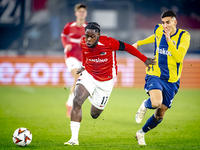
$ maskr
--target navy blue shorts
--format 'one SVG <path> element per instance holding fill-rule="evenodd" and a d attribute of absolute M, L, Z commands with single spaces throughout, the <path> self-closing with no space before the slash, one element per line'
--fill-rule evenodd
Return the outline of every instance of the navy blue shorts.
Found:
<path fill-rule="evenodd" d="M 146 75 L 145 80 L 146 82 L 144 88 L 149 95 L 149 93 L 148 92 L 153 89 L 158 89 L 162 91 L 163 96 L 163 100 L 162 104 L 163 104 L 169 108 L 171 108 L 172 102 L 175 95 L 178 92 L 180 81 L 179 79 L 177 82 L 173 83 L 167 82 L 163 80 L 162 80 L 158 77 L 156 76 Z"/>

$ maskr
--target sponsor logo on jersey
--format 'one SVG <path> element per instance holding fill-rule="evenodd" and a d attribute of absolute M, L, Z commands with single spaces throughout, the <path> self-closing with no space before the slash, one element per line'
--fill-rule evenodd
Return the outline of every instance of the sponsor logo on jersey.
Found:
<path fill-rule="evenodd" d="M 161 49 L 157 48 L 157 52 L 160 54 L 172 56 L 171 51 L 166 50 L 163 48 Z"/>
<path fill-rule="evenodd" d="M 100 55 L 106 55 L 106 52 L 101 52 Z"/>
<path fill-rule="evenodd" d="M 158 36 L 156 36 L 156 37 L 158 41 L 160 37 Z"/>
<path fill-rule="evenodd" d="M 99 42 L 98 41 L 98 45 L 105 45 L 103 44 Z"/>
<path fill-rule="evenodd" d="M 176 41 L 172 41 L 173 45 L 176 45 Z"/>
<path fill-rule="evenodd" d="M 153 83 L 151 83 L 148 87 L 154 86 L 153 85 Z"/>
<path fill-rule="evenodd" d="M 103 63 L 108 61 L 108 59 L 107 58 L 103 59 L 98 58 L 96 59 L 89 59 L 89 61 L 99 63 Z"/>

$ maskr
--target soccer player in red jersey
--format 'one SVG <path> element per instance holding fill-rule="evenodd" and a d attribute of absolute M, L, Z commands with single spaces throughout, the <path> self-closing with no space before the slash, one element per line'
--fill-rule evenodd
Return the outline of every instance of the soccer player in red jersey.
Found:
<path fill-rule="evenodd" d="M 71 113 L 71 120 L 70 124 L 72 135 L 69 141 L 64 143 L 64 145 L 79 145 L 78 136 L 79 129 L 80 127 L 80 123 L 82 119 L 82 111 L 81 106 L 88 97 L 91 104 L 91 114 L 92 118 L 96 119 L 101 114 L 105 107 L 108 101 L 110 95 L 112 91 L 114 83 L 114 78 L 117 74 L 117 70 L 116 51 L 119 50 L 126 51 L 133 55 L 137 57 L 144 62 L 147 67 L 151 64 L 155 64 L 155 58 L 148 58 L 131 45 L 117 40 L 113 38 L 105 36 L 100 36 L 100 25 L 95 22 L 89 22 L 85 28 L 85 37 L 82 38 L 80 44 L 82 49 L 83 55 L 83 62 L 82 67 L 78 69 L 77 73 L 82 75 L 78 79 L 76 83 L 75 92 L 74 91 L 75 96 L 73 100 L 73 107 Z"/>
<path fill-rule="evenodd" d="M 70 90 L 70 92 L 68 100 L 66 103 L 67 112 L 66 113 L 67 117 L 70 117 L 70 115 L 73 103 L 74 93 L 75 83 L 80 75 L 76 74 L 77 68 L 79 68 L 81 66 L 82 62 L 82 51 L 80 45 L 79 45 L 81 37 L 85 35 L 85 28 L 86 24 L 85 19 L 87 15 L 87 10 L 86 5 L 79 3 L 80 4 L 76 4 L 74 8 L 75 10 L 76 21 L 72 22 L 66 24 L 61 35 L 61 39 L 64 49 L 65 57 L 65 61 L 69 71 L 70 71 L 74 79 L 74 83 Z"/>

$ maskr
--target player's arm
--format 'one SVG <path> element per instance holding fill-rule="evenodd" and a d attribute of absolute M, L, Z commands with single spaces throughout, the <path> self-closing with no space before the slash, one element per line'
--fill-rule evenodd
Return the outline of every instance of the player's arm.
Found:
<path fill-rule="evenodd" d="M 152 35 L 143 40 L 140 40 L 133 44 L 132 46 L 134 46 L 136 48 L 140 47 L 139 46 L 148 44 L 156 42 L 155 41 L 155 34 Z"/>
<path fill-rule="evenodd" d="M 76 73 L 76 74 L 80 74 L 81 76 L 81 74 L 85 69 L 85 65 L 86 59 L 84 53 L 83 54 L 83 59 L 82 66 L 79 68 L 78 69 Z"/>
<path fill-rule="evenodd" d="M 85 67 L 84 66 L 82 66 L 79 68 L 78 69 L 76 73 L 77 74 L 83 75 L 81 74 L 85 69 Z"/>
<path fill-rule="evenodd" d="M 68 37 L 69 33 L 68 28 L 69 30 L 69 24 L 66 24 L 64 28 L 62 33 L 61 34 L 61 41 L 64 48 L 64 52 L 69 51 L 72 49 L 72 45 L 68 42 Z"/>
<path fill-rule="evenodd" d="M 83 61 L 82 62 L 82 66 L 79 68 L 78 69 L 76 73 L 76 74 L 80 74 L 81 76 L 81 74 L 85 69 L 86 59 L 85 54 L 83 49 L 82 51 Z M 80 45 L 82 48 L 82 42 L 83 40 L 81 39 Z"/>
<path fill-rule="evenodd" d="M 180 43 L 178 47 L 178 49 L 175 47 L 172 41 L 173 40 L 168 41 L 168 44 L 169 48 L 168 48 L 171 52 L 172 55 L 177 63 L 183 62 L 183 60 L 186 54 L 190 44 L 190 36 L 188 32 L 184 32 L 186 33 L 183 33 Z"/>
<path fill-rule="evenodd" d="M 132 55 L 136 56 L 137 57 L 144 62 L 147 67 L 149 68 L 149 65 L 155 65 L 156 61 L 155 63 L 155 58 L 148 58 L 138 50 L 136 48 L 129 44 L 119 41 L 119 50 L 123 50 L 122 51 L 124 50 L 131 54 Z"/>

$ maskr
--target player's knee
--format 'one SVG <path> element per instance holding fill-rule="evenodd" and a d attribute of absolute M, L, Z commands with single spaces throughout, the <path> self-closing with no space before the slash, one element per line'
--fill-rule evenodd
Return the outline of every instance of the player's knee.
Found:
<path fill-rule="evenodd" d="M 100 114 L 96 113 L 92 113 L 91 111 L 91 115 L 93 119 L 97 119 L 98 118 Z"/>
<path fill-rule="evenodd" d="M 152 107 L 155 108 L 157 108 L 162 105 L 162 102 L 160 101 L 153 101 L 152 103 Z"/>

